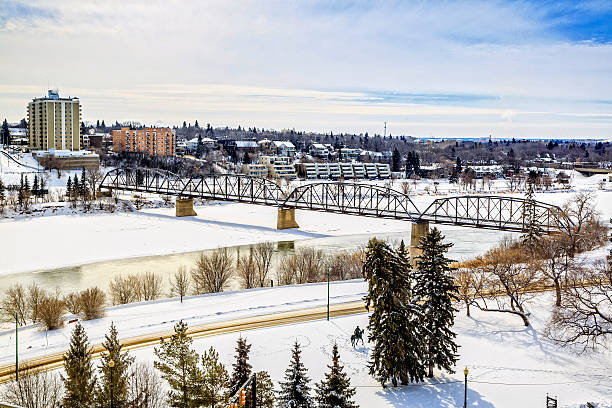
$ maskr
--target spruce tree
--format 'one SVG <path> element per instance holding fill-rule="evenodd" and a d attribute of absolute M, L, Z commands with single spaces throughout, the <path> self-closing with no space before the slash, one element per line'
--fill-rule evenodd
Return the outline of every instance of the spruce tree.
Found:
<path fill-rule="evenodd" d="M 31 190 L 32 194 L 35 198 L 39 197 L 39 184 L 38 177 L 36 174 L 34 177 L 33 185 Z"/>
<path fill-rule="evenodd" d="M 257 408 L 275 408 L 276 397 L 274 389 L 274 385 L 267 371 L 261 371 L 256 373 L 256 381 L 257 403 Z M 248 400 L 251 400 L 250 393 L 247 393 Z"/>
<path fill-rule="evenodd" d="M 334 344 L 332 352 L 332 364 L 327 366 L 331 371 L 325 374 L 325 379 L 318 384 L 316 390 L 316 400 L 319 408 L 358 408 L 358 406 L 352 399 L 355 394 L 355 389 L 350 386 L 350 379 L 344 371 L 344 367 L 340 364 L 337 344 Z"/>
<path fill-rule="evenodd" d="M 96 403 L 98 407 L 103 408 L 111 406 L 115 408 L 124 408 L 128 407 L 128 373 L 130 365 L 134 362 L 134 358 L 129 356 L 127 352 L 121 352 L 122 346 L 119 342 L 117 336 L 117 331 L 114 323 L 111 323 L 110 332 L 105 335 L 105 341 L 101 344 L 107 351 L 101 355 L 101 364 L 99 367 L 101 374 L 100 382 L 96 391 Z"/>
<path fill-rule="evenodd" d="M 89 189 L 87 183 L 85 168 L 83 166 L 81 176 L 80 192 L 80 195 L 84 198 L 82 199 L 87 199 L 89 194 Z"/>
<path fill-rule="evenodd" d="M 76 199 L 78 199 L 80 194 L 80 184 L 77 173 L 76 175 L 75 173 L 73 180 L 73 184 L 71 192 L 72 192 L 72 196 Z"/>
<path fill-rule="evenodd" d="M 386 380 L 390 380 L 396 387 L 399 379 L 403 385 L 411 381 L 422 381 L 425 373 L 421 362 L 422 346 L 419 318 L 420 310 L 418 299 L 413 296 L 410 274 L 411 266 L 408 256 L 402 245 L 397 253 L 386 243 L 374 238 L 369 241 L 366 253 L 366 260 L 363 267 L 364 276 L 368 283 L 368 293 L 365 298 L 367 308 L 374 307 L 368 322 L 369 341 L 374 343 L 369 364 L 369 371 L 384 387 Z"/>
<path fill-rule="evenodd" d="M 8 123 L 6 119 L 3 120 L 2 126 L 0 130 L 0 144 L 5 145 L 9 145 L 10 143 L 10 133 Z"/>
<path fill-rule="evenodd" d="M 428 371 L 427 376 L 432 378 L 434 366 L 454 374 L 453 368 L 456 363 L 458 347 L 454 340 L 456 336 L 452 329 L 454 324 L 454 314 L 456 310 L 453 306 L 453 302 L 457 301 L 457 288 L 450 273 L 454 269 L 449 266 L 453 261 L 446 257 L 446 253 L 452 245 L 443 243 L 444 237 L 437 228 L 433 228 L 426 236 L 421 238 L 418 247 L 422 253 L 416 259 L 415 287 L 414 292 L 422 301 L 422 324 L 424 329 L 422 339 L 425 345 L 423 357 L 423 362 Z"/>
<path fill-rule="evenodd" d="M 65 192 L 66 197 L 68 197 L 69 201 L 72 196 L 72 182 L 70 176 L 69 176 L 67 181 L 66 188 L 66 194 Z"/>
<path fill-rule="evenodd" d="M 392 156 L 392 171 L 395 172 L 400 172 L 401 156 L 399 151 L 396 147 L 393 151 Z"/>
<path fill-rule="evenodd" d="M 187 324 L 181 321 L 174 326 L 175 332 L 169 340 L 162 339 L 159 346 L 154 348 L 154 353 L 159 360 L 154 362 L 154 367 L 158 369 L 161 373 L 161 377 L 168 382 L 170 389 L 167 400 L 170 406 L 178 408 L 188 408 L 192 407 L 197 396 L 197 389 L 194 384 L 199 381 L 198 369 L 197 365 L 198 361 L 198 356 L 196 352 L 191 349 L 192 340 L 187 334 Z"/>
<path fill-rule="evenodd" d="M 90 407 L 93 405 L 95 396 L 95 379 L 91 359 L 91 350 L 89 347 L 87 335 L 80 323 L 77 323 L 72 333 L 69 350 L 64 355 L 64 366 L 65 374 L 62 378 L 64 384 L 65 392 L 63 402 L 63 408 L 79 408 Z"/>
<path fill-rule="evenodd" d="M 529 182 L 527 192 L 525 197 L 526 201 L 523 206 L 523 215 L 524 233 L 522 236 L 522 241 L 530 250 L 534 251 L 539 240 L 544 233 L 538 224 L 536 202 L 534 196 L 534 192 L 533 183 Z"/>
<path fill-rule="evenodd" d="M 251 345 L 247 344 L 246 339 L 240 336 L 237 341 L 237 345 L 235 349 L 236 355 L 236 362 L 232 365 L 233 369 L 230 384 L 230 390 L 232 395 L 237 391 L 239 387 L 247 381 L 251 375 L 252 366 L 249 363 L 249 358 L 248 354 L 250 351 Z"/>
<path fill-rule="evenodd" d="M 289 366 L 285 372 L 285 381 L 280 381 L 280 391 L 278 397 L 279 408 L 308 408 L 312 407 L 312 399 L 310 396 L 310 380 L 307 376 L 307 371 L 301 360 L 301 352 L 299 343 L 296 340 L 292 352 L 292 358 Z"/>
<path fill-rule="evenodd" d="M 200 378 L 195 380 L 198 382 L 198 390 L 195 402 L 197 406 L 212 407 L 219 407 L 227 405 L 229 396 L 229 375 L 223 364 L 219 362 L 219 358 L 218 354 L 212 346 L 210 349 L 202 355 L 202 368 Z"/>

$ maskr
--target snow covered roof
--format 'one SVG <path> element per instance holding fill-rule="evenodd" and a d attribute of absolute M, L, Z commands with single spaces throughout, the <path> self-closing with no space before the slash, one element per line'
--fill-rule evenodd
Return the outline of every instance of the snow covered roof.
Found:
<path fill-rule="evenodd" d="M 320 149 L 326 149 L 326 146 L 322 144 L 321 144 L 316 143 L 312 145 L 313 148 Z"/>
<path fill-rule="evenodd" d="M 246 141 L 238 140 L 240 141 L 235 141 L 235 146 L 238 148 L 257 148 L 258 146 L 257 142 L 253 141 Z"/>
<path fill-rule="evenodd" d="M 283 146 L 289 148 L 295 148 L 295 147 L 292 142 L 288 141 L 275 141 L 273 142 L 276 147 L 280 147 Z"/>
<path fill-rule="evenodd" d="M 265 138 L 261 140 L 256 143 L 261 144 L 271 143 L 271 141 L 269 139 Z"/>

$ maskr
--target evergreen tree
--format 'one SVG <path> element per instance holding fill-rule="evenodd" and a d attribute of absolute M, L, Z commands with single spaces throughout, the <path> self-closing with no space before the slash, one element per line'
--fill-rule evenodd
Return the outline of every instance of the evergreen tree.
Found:
<path fill-rule="evenodd" d="M 195 155 L 196 153 L 196 157 L 201 158 L 204 152 L 204 148 L 201 135 L 198 135 L 197 145 Z"/>
<path fill-rule="evenodd" d="M 96 128 L 99 128 L 100 126 L 100 122 L 98 119 L 96 123 Z"/>
<path fill-rule="evenodd" d="M 196 128 L 199 128 L 198 120 L 196 118 L 195 123 L 194 127 Z"/>
<path fill-rule="evenodd" d="M 413 296 L 410 276 L 411 266 L 405 248 L 402 244 L 397 252 L 392 250 L 387 243 L 374 238 L 368 243 L 363 271 L 365 278 L 368 282 L 368 293 L 365 298 L 367 308 L 374 306 L 368 322 L 369 341 L 373 342 L 372 358 L 369 364 L 370 374 L 376 377 L 383 387 L 389 378 L 396 387 L 399 379 L 403 385 L 411 381 L 421 381 L 424 376 L 424 368 L 421 362 L 422 346 L 419 318 L 420 310 L 418 299 Z"/>
<path fill-rule="evenodd" d="M 195 402 L 196 406 L 213 407 L 219 407 L 224 406 L 228 403 L 229 393 L 229 375 L 223 364 L 219 362 L 219 358 L 218 354 L 212 346 L 210 349 L 202 355 L 202 366 L 201 377 L 198 382 L 198 395 Z"/>
<path fill-rule="evenodd" d="M 122 346 L 119 342 L 117 336 L 117 331 L 114 323 L 111 323 L 110 332 L 105 335 L 105 340 L 102 344 L 106 351 L 101 357 L 101 364 L 99 367 L 101 374 L 100 382 L 96 392 L 96 403 L 98 407 L 103 408 L 111 406 L 115 408 L 124 408 L 128 407 L 128 373 L 130 365 L 134 362 L 134 358 L 129 356 L 127 352 L 121 352 Z"/>
<path fill-rule="evenodd" d="M 101 125 L 102 128 L 106 128 L 104 120 L 102 120 Z"/>
<path fill-rule="evenodd" d="M 5 187 L 1 179 L 0 180 L 0 203 L 4 202 L 5 198 Z"/>
<path fill-rule="evenodd" d="M 276 397 L 274 389 L 274 385 L 267 371 L 261 371 L 256 373 L 257 407 L 262 408 L 274 408 L 276 400 Z M 251 399 L 250 393 L 251 392 L 247 393 L 248 401 L 252 400 Z"/>
<path fill-rule="evenodd" d="M 534 193 L 533 182 L 529 182 L 526 197 L 526 201 L 523 206 L 523 215 L 524 232 L 522 236 L 522 241 L 530 250 L 534 251 L 537 244 L 543 233 L 542 229 L 538 224 L 537 208 Z"/>
<path fill-rule="evenodd" d="M 243 157 L 243 164 L 249 164 L 251 163 L 251 159 L 249 153 L 245 153 Z"/>
<path fill-rule="evenodd" d="M 331 371 L 325 374 L 325 379 L 318 384 L 316 390 L 316 400 L 318 404 L 318 408 L 357 408 L 358 406 L 352 399 L 355 393 L 355 389 L 350 386 L 350 379 L 344 371 L 344 367 L 340 364 L 337 344 L 334 344 L 332 352 L 332 364 L 327 366 Z"/>
<path fill-rule="evenodd" d="M 86 179 L 86 172 L 84 167 L 82 168 L 80 189 L 80 194 L 83 199 L 88 199 L 89 195 L 89 190 Z"/>
<path fill-rule="evenodd" d="M 73 183 L 71 193 L 72 191 L 72 196 L 76 199 L 78 199 L 79 198 L 81 189 L 79 180 L 77 174 L 75 174 L 73 179 Z"/>
<path fill-rule="evenodd" d="M 187 128 L 187 124 L 185 120 L 183 123 L 183 127 L 182 125 L 183 128 Z"/>
<path fill-rule="evenodd" d="M 170 406 L 178 408 L 190 408 L 193 406 L 198 394 L 196 385 L 201 379 L 197 365 L 198 361 L 198 356 L 196 352 L 191 349 L 192 340 L 187 334 L 187 326 L 182 320 L 174 326 L 175 332 L 169 340 L 162 339 L 159 346 L 154 348 L 154 353 L 159 361 L 154 361 L 154 365 L 161 373 L 162 378 L 167 381 L 170 388 L 168 392 L 168 402 Z"/>
<path fill-rule="evenodd" d="M 72 195 L 72 182 L 70 176 L 69 175 L 67 182 L 66 187 L 66 191 L 65 195 L 68 197 L 69 201 Z"/>
<path fill-rule="evenodd" d="M 34 197 L 39 197 L 39 184 L 38 177 L 35 173 L 33 184 L 31 191 Z"/>
<path fill-rule="evenodd" d="M 457 345 L 453 339 L 457 336 L 452 330 L 454 323 L 454 311 L 453 302 L 457 300 L 457 288 L 450 273 L 452 260 L 447 258 L 445 254 L 452 245 L 443 243 L 444 237 L 437 228 L 433 228 L 425 237 L 421 237 L 420 243 L 417 247 L 422 253 L 416 259 L 415 287 L 414 292 L 422 301 L 421 305 L 423 334 L 422 339 L 425 346 L 422 361 L 428 371 L 427 377 L 433 377 L 433 368 L 443 369 L 454 374 L 453 368 L 457 359 Z"/>
<path fill-rule="evenodd" d="M 0 144 L 5 145 L 9 145 L 10 143 L 10 133 L 7 120 L 5 118 L 0 129 Z"/>
<path fill-rule="evenodd" d="M 43 197 L 46 187 L 45 181 L 43 177 L 41 177 L 39 183 L 39 197 Z"/>
<path fill-rule="evenodd" d="M 248 380 L 251 375 L 252 366 L 250 366 L 248 353 L 250 352 L 251 345 L 246 343 L 246 339 L 240 336 L 237 341 L 237 345 L 235 349 L 236 354 L 235 356 L 236 360 L 233 366 L 233 372 L 231 377 L 230 386 L 231 394 L 234 394 L 239 388 L 243 384 Z"/>
<path fill-rule="evenodd" d="M 462 162 L 460 158 L 458 156 L 456 159 L 456 165 L 455 169 L 458 174 L 462 172 Z"/>
<path fill-rule="evenodd" d="M 91 359 L 91 350 L 89 347 L 87 336 L 82 326 L 77 322 L 71 337 L 69 350 L 64 355 L 64 364 L 65 376 L 62 375 L 65 391 L 62 408 L 82 408 L 93 406 L 95 395 L 95 384 L 96 380 L 94 374 Z"/>
<path fill-rule="evenodd" d="M 308 408 L 312 407 L 312 399 L 310 396 L 310 380 L 307 376 L 307 371 L 301 360 L 301 352 L 299 343 L 296 340 L 292 352 L 292 358 L 289 366 L 285 372 L 285 381 L 280 381 L 280 391 L 278 396 L 279 408 Z"/>
<path fill-rule="evenodd" d="M 392 156 L 392 171 L 395 172 L 399 172 L 400 170 L 401 160 L 401 156 L 399 151 L 396 147 L 393 151 Z"/>
<path fill-rule="evenodd" d="M 27 175 L 26 175 L 24 180 L 23 189 L 24 192 L 29 192 L 30 190 L 29 180 Z"/>

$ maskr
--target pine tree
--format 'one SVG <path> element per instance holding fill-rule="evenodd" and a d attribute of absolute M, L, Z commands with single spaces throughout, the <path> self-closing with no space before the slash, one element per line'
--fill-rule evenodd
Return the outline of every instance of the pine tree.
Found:
<path fill-rule="evenodd" d="M 248 362 L 249 358 L 248 354 L 250 351 L 251 345 L 246 343 L 246 339 L 240 336 L 237 341 L 237 345 L 235 349 L 236 354 L 235 356 L 236 360 L 233 366 L 233 372 L 231 377 L 230 386 L 231 394 L 233 394 L 248 380 L 251 375 L 252 366 Z"/>
<path fill-rule="evenodd" d="M 75 174 L 73 179 L 73 183 L 71 193 L 72 191 L 72 196 L 76 199 L 78 199 L 79 198 L 81 189 L 79 180 L 77 174 Z"/>
<path fill-rule="evenodd" d="M 344 367 L 340 364 L 337 344 L 334 344 L 332 352 L 332 364 L 327 366 L 331 371 L 325 374 L 325 379 L 318 384 L 316 390 L 316 400 L 318 404 L 318 408 L 358 408 L 358 406 L 352 399 L 355 394 L 355 389 L 350 386 L 350 379 L 344 371 Z"/>
<path fill-rule="evenodd" d="M 31 192 L 34 197 L 39 197 L 39 184 L 38 177 L 35 173 L 33 184 L 31 191 Z"/>
<path fill-rule="evenodd" d="M 196 149 L 196 156 L 197 158 L 201 158 L 204 152 L 204 148 L 201 135 L 198 135 L 198 137 Z"/>
<path fill-rule="evenodd" d="M 80 323 L 77 323 L 72 333 L 69 350 L 64 355 L 64 366 L 65 374 L 62 378 L 64 384 L 65 392 L 63 403 L 63 408 L 79 408 L 90 407 L 94 404 L 96 378 L 95 380 L 91 359 L 91 350 L 89 347 L 87 335 Z"/>
<path fill-rule="evenodd" d="M 105 336 L 105 340 L 101 345 L 106 349 L 106 353 L 102 353 L 101 364 L 99 367 L 101 374 L 100 382 L 96 391 L 96 403 L 98 407 L 103 408 L 111 406 L 115 408 L 123 408 L 128 407 L 128 373 L 130 365 L 134 362 L 134 358 L 129 356 L 127 352 L 121 352 L 122 346 L 119 342 L 117 336 L 117 331 L 114 323 L 111 323 L 110 332 Z M 111 360 L 114 363 L 110 364 Z"/>
<path fill-rule="evenodd" d="M 5 199 L 5 187 L 1 179 L 0 180 L 0 203 L 3 203 Z"/>
<path fill-rule="evenodd" d="M 538 225 L 536 201 L 535 202 L 533 183 L 528 183 L 528 187 L 525 199 L 527 199 L 523 206 L 523 213 L 524 233 L 522 236 L 522 242 L 533 251 L 536 247 L 537 243 L 543 234 L 542 228 Z"/>
<path fill-rule="evenodd" d="M 23 189 L 24 192 L 29 192 L 30 190 L 29 180 L 27 175 L 26 175 L 24 180 Z"/>
<path fill-rule="evenodd" d="M 212 346 L 210 349 L 202 355 L 202 366 L 201 377 L 199 380 L 197 397 L 195 402 L 197 406 L 212 407 L 219 407 L 224 406 L 228 403 L 229 393 L 229 375 L 223 364 L 219 362 L 219 358 L 218 354 Z"/>
<path fill-rule="evenodd" d="M 411 266 L 405 248 L 402 244 L 397 252 L 392 250 L 387 243 L 374 238 L 368 243 L 363 271 L 365 278 L 368 282 L 368 293 L 365 298 L 367 308 L 373 306 L 374 310 L 370 316 L 368 325 L 369 341 L 373 342 L 372 358 L 369 364 L 369 371 L 384 387 L 387 380 L 391 380 L 393 385 L 397 386 L 398 378 L 403 385 L 411 381 L 422 381 L 425 373 L 421 361 L 422 347 L 419 318 L 420 310 L 418 299 L 413 296 L 410 276 Z"/>
<path fill-rule="evenodd" d="M 44 194 L 46 187 L 45 181 L 43 177 L 40 178 L 39 187 L 39 197 L 43 198 Z"/>
<path fill-rule="evenodd" d="M 274 389 L 274 385 L 267 371 L 261 371 L 256 373 L 257 407 L 262 408 L 274 408 L 276 400 L 276 397 Z M 250 391 L 247 395 L 247 399 L 250 401 L 251 400 Z"/>
<path fill-rule="evenodd" d="M 443 243 L 444 237 L 437 228 L 433 228 L 425 237 L 421 237 L 420 244 L 416 247 L 423 252 L 416 259 L 415 287 L 414 292 L 421 300 L 423 333 L 422 340 L 426 344 L 422 360 L 428 371 L 427 377 L 433 377 L 433 368 L 443 369 L 454 374 L 453 368 L 457 359 L 457 345 L 454 340 L 456 334 L 452 331 L 455 310 L 452 303 L 457 300 L 457 288 L 450 273 L 452 260 L 446 258 L 445 254 L 452 245 Z"/>
<path fill-rule="evenodd" d="M 83 166 L 81 176 L 80 195 L 84 198 L 82 199 L 87 199 L 89 194 L 89 191 L 86 179 L 86 174 L 85 169 Z"/>
<path fill-rule="evenodd" d="M 280 381 L 280 391 L 278 396 L 279 408 L 308 408 L 312 407 L 312 399 L 310 396 L 310 388 L 309 384 L 310 380 L 307 376 L 307 371 L 301 360 L 301 352 L 299 343 L 296 340 L 292 352 L 292 358 L 289 366 L 285 372 L 285 381 Z"/>
<path fill-rule="evenodd" d="M 10 143 L 10 133 L 7 120 L 5 118 L 0 129 L 0 144 L 5 145 L 9 145 Z"/>
<path fill-rule="evenodd" d="M 102 128 L 106 128 L 105 123 L 104 119 L 103 121 L 102 119 L 101 126 Z"/>
<path fill-rule="evenodd" d="M 395 172 L 400 172 L 401 156 L 399 151 L 396 147 L 393 151 L 392 156 L 392 171 Z"/>
<path fill-rule="evenodd" d="M 154 353 L 158 359 L 153 365 L 161 372 L 162 378 L 167 381 L 170 388 L 168 392 L 168 402 L 170 406 L 178 408 L 189 408 L 194 406 L 194 401 L 197 397 L 197 389 L 196 385 L 201 379 L 197 365 L 198 361 L 198 356 L 196 352 L 190 348 L 193 340 L 187 335 L 187 326 L 182 320 L 174 326 L 175 332 L 169 340 L 162 339 L 159 346 L 154 348 Z"/>
<path fill-rule="evenodd" d="M 69 176 L 67 181 L 66 188 L 66 194 L 65 192 L 66 197 L 70 200 L 72 196 L 72 182 L 70 176 Z"/>

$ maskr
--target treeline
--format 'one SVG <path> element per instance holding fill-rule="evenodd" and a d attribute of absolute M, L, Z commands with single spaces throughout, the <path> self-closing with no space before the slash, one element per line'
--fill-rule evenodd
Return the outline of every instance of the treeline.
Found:
<path fill-rule="evenodd" d="M 221 292 L 227 289 L 231 281 L 237 281 L 243 289 L 272 286 L 275 280 L 278 285 L 285 285 L 318 282 L 327 280 L 328 267 L 331 281 L 362 278 L 363 253 L 359 251 L 354 253 L 344 252 L 326 255 L 321 251 L 309 248 L 299 249 L 292 254 L 283 256 L 275 273 L 272 269 L 272 261 L 275 250 L 273 242 L 264 242 L 252 246 L 247 254 L 235 257 L 226 249 L 217 249 L 208 254 L 201 253 L 190 270 L 182 266 L 169 277 L 166 290 L 162 277 L 158 274 L 151 272 L 115 276 L 109 283 L 107 292 L 95 286 L 82 291 L 64 294 L 57 290 L 53 292 L 42 289 L 35 282 L 26 287 L 21 284 L 14 284 L 5 292 L 0 313 L 4 320 L 13 320 L 16 314 L 20 325 L 41 323 L 46 329 L 51 330 L 61 327 L 67 312 L 85 320 L 96 319 L 104 316 L 104 309 L 108 303 L 115 305 L 159 299 L 164 296 L 179 297 L 181 302 L 185 296 Z"/>
<path fill-rule="evenodd" d="M 118 338 L 118 333 L 113 323 L 102 345 L 104 349 L 98 365 L 94 365 L 92 348 L 84 329 L 78 322 L 72 332 L 69 349 L 64 354 L 64 374 L 22 367 L 18 380 L 14 380 L 2 387 L 2 397 L 6 402 L 29 408 L 80 408 L 84 407 L 147 408 L 177 407 L 181 408 L 224 407 L 236 402 L 243 390 L 246 408 L 252 407 L 254 398 L 251 387 L 244 387 L 254 374 L 256 385 L 256 406 L 264 408 L 282 407 L 343 408 L 359 408 L 353 400 L 355 392 L 341 364 L 337 345 L 333 345 L 331 362 L 323 380 L 313 386 L 301 358 L 301 345 L 296 341 L 292 349 L 290 362 L 277 392 L 267 371 L 254 371 L 249 361 L 250 344 L 241 336 L 237 341 L 235 358 L 231 374 L 220 360 L 217 352 L 212 346 L 201 355 L 193 347 L 193 339 L 189 337 L 187 324 L 181 321 L 174 326 L 174 333 L 169 339 L 161 339 L 160 344 L 154 348 L 155 359 L 152 366 L 145 363 L 136 363 L 134 357 L 124 350 Z"/>

